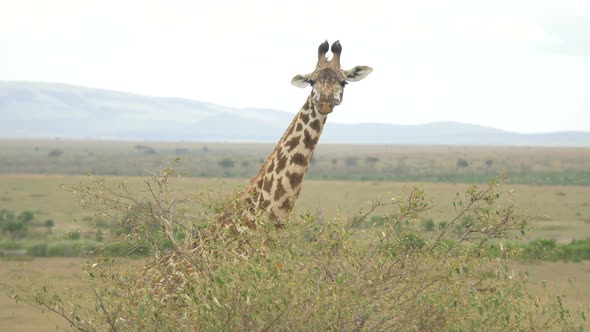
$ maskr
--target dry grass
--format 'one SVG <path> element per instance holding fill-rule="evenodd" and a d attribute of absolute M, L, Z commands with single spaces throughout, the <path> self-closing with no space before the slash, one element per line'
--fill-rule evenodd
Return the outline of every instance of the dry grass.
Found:
<path fill-rule="evenodd" d="M 0 280 L 12 280 L 21 276 L 26 275 L 52 285 L 57 289 L 71 288 L 80 289 L 83 285 L 77 277 L 82 274 L 81 264 L 79 258 L 54 258 L 50 259 L 36 259 L 28 261 L 20 261 L 0 260 Z M 55 331 L 57 327 L 64 329 L 68 327 L 67 323 L 55 315 L 47 313 L 43 313 L 39 308 L 26 304 L 15 303 L 13 299 L 0 294 L 0 331 L 12 331 L 16 332 L 35 331 Z"/>
<path fill-rule="evenodd" d="M 308 178 L 321 179 L 398 181 L 409 182 L 437 182 L 484 183 L 493 175 L 508 174 L 510 182 L 519 184 L 590 185 L 590 172 L 586 161 L 590 159 L 590 148 L 496 147 L 422 146 L 320 144 L 316 150 Z M 274 149 L 274 144 L 266 143 L 161 142 L 76 141 L 72 140 L 0 140 L 0 173 L 83 174 L 90 172 L 101 175 L 121 175 L 130 176 L 145 175 L 144 169 L 157 169 L 169 166 L 170 162 L 178 156 L 183 161 L 178 170 L 189 177 L 226 177 L 243 178 L 256 174 L 265 157 Z M 234 166 L 222 167 L 219 162 L 230 158 Z M 464 161 L 463 168 L 458 165 L 459 159 Z"/>

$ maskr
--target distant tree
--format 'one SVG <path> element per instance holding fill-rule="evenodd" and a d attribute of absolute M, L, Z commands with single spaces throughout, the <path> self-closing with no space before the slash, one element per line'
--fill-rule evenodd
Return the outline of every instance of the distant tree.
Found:
<path fill-rule="evenodd" d="M 35 213 L 32 211 L 24 211 L 19 214 L 17 219 L 22 222 L 26 224 L 27 224 L 32 221 L 35 217 Z"/>
<path fill-rule="evenodd" d="M 13 212 L 5 209 L 1 209 L 3 210 L 0 210 L 0 224 L 4 222 L 11 221 L 15 219 L 15 216 Z"/>
<path fill-rule="evenodd" d="M 365 162 L 369 167 L 374 168 L 379 161 L 379 157 L 369 156 L 365 158 Z"/>
<path fill-rule="evenodd" d="M 434 230 L 435 226 L 435 224 L 432 218 L 427 218 L 422 220 L 422 226 L 425 231 L 429 232 Z"/>
<path fill-rule="evenodd" d="M 469 166 L 469 164 L 467 160 L 460 158 L 457 161 L 457 167 L 461 168 L 465 168 Z"/>
<path fill-rule="evenodd" d="M 207 146 L 203 146 L 202 149 L 203 152 L 209 152 L 209 150 Z"/>
<path fill-rule="evenodd" d="M 179 155 L 185 155 L 189 153 L 189 150 L 185 148 L 177 148 L 175 151 L 176 154 Z"/>
<path fill-rule="evenodd" d="M 347 167 L 351 168 L 356 166 L 358 162 L 358 158 L 356 157 L 347 157 L 345 160 Z"/>
<path fill-rule="evenodd" d="M 19 239 L 25 237 L 26 234 L 28 229 L 27 224 L 21 221 L 17 220 L 12 220 L 8 221 L 5 221 L 2 225 L 2 233 L 8 234 L 9 237 L 13 239 Z"/>
<path fill-rule="evenodd" d="M 224 168 L 230 168 L 234 167 L 235 163 L 231 158 L 223 158 L 218 164 Z"/>
<path fill-rule="evenodd" d="M 494 161 L 495 160 L 489 159 L 485 161 L 485 165 L 489 168 L 493 165 Z"/>
<path fill-rule="evenodd" d="M 48 233 L 49 234 L 53 233 L 52 232 L 52 229 L 55 225 L 54 221 L 50 219 L 49 219 L 44 222 L 44 226 L 47 227 Z"/>
<path fill-rule="evenodd" d="M 138 144 L 140 145 L 135 145 L 135 147 L 134 147 L 136 150 L 143 151 L 144 154 L 150 155 L 157 154 L 157 151 L 153 148 L 149 146 Z"/>
<path fill-rule="evenodd" d="M 64 151 L 60 149 L 52 149 L 48 154 L 49 157 L 61 157 L 59 156 L 63 155 Z"/>
<path fill-rule="evenodd" d="M 249 162 L 247 161 L 242 161 L 241 165 L 243 166 L 241 167 L 248 167 L 249 166 Z"/>

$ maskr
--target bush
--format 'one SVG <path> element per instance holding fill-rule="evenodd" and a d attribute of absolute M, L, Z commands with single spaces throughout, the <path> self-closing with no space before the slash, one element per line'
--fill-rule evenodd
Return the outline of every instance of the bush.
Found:
<path fill-rule="evenodd" d="M 75 257 L 80 255 L 81 251 L 81 245 L 77 242 L 63 241 L 61 242 L 53 242 L 48 244 L 47 251 L 47 257 Z"/>
<path fill-rule="evenodd" d="M 33 244 L 28 247 L 27 248 L 27 253 L 29 256 L 40 257 L 47 257 L 48 255 L 48 244 L 46 243 L 36 243 L 38 244 Z"/>
<path fill-rule="evenodd" d="M 201 214 L 183 207 L 184 200 L 174 199 L 168 187 L 169 172 L 165 171 L 151 180 L 148 188 L 153 200 L 147 203 L 129 194 L 124 187 L 120 193 L 98 181 L 82 190 L 82 202 L 98 211 L 124 220 L 131 206 L 137 214 L 134 225 L 115 239 L 121 243 L 146 243 L 153 255 L 144 269 L 132 272 L 112 259 L 99 257 L 89 260 L 85 267 L 91 292 L 69 295 L 50 292 L 47 287 L 31 288 L 18 299 L 28 299 L 64 317 L 77 330 L 143 331 L 150 330 L 192 331 L 316 330 L 388 331 L 477 330 L 568 330 L 577 328 L 578 317 L 563 308 L 562 300 L 543 305 L 527 286 L 526 275 L 513 274 L 509 262 L 515 251 L 503 249 L 501 255 L 489 255 L 490 240 L 504 239 L 525 228 L 528 219 L 515 210 L 510 199 L 503 202 L 496 181 L 483 188 L 472 186 L 454 203 L 458 208 L 457 215 L 436 232 L 421 234 L 414 231 L 429 210 L 429 201 L 421 189 L 415 188 L 402 197 L 374 201 L 370 208 L 348 219 L 315 217 L 307 213 L 278 229 L 261 216 L 255 230 L 239 225 L 244 207 L 238 193 L 220 202 L 202 202 L 206 209 Z M 229 220 L 239 222 L 227 228 L 212 220 L 222 211 Z M 375 227 L 361 227 L 373 214 L 385 210 Z M 140 208 L 145 204 L 152 209 Z"/>
<path fill-rule="evenodd" d="M 435 226 L 435 224 L 432 218 L 422 219 L 422 226 L 424 230 L 425 231 L 430 232 L 434 230 Z"/>
<path fill-rule="evenodd" d="M 460 158 L 457 161 L 457 167 L 460 168 L 465 168 L 469 166 L 469 162 L 467 160 Z"/>
<path fill-rule="evenodd" d="M 586 260 L 590 259 L 590 238 L 585 240 L 574 240 L 570 243 L 566 245 L 560 246 L 559 254 L 559 258 L 564 260 L 568 260 L 577 261 Z"/>
<path fill-rule="evenodd" d="M 63 150 L 59 149 L 55 148 L 57 149 L 52 149 L 48 154 L 49 157 L 54 157 L 56 158 L 62 156 L 64 152 Z"/>
<path fill-rule="evenodd" d="M 218 164 L 224 168 L 230 168 L 234 167 L 235 163 L 231 158 L 223 158 Z"/>
<path fill-rule="evenodd" d="M 65 234 L 64 238 L 68 240 L 79 240 L 81 237 L 80 231 L 78 230 L 74 230 L 76 231 L 72 231 Z"/>

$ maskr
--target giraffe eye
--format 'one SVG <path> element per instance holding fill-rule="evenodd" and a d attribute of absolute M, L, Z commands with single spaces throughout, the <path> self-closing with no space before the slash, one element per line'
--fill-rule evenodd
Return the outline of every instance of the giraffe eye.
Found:
<path fill-rule="evenodd" d="M 308 82 L 312 87 L 315 83 L 315 81 L 310 79 L 309 78 Z"/>
<path fill-rule="evenodd" d="M 349 83 L 346 81 L 342 81 L 340 84 L 343 88 Z"/>

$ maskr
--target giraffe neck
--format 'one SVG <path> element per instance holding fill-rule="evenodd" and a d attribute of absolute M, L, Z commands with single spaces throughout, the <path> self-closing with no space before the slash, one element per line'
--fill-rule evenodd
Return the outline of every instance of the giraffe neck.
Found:
<path fill-rule="evenodd" d="M 246 191 L 252 194 L 254 208 L 260 211 L 265 211 L 273 221 L 278 221 L 287 217 L 294 206 L 302 186 L 302 182 L 310 164 L 313 153 L 321 134 L 327 115 L 319 113 L 312 101 L 312 95 L 310 95 L 285 132 L 273 151 L 269 155 L 257 175 L 252 178 Z"/>

